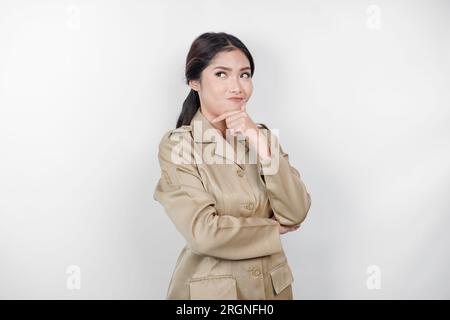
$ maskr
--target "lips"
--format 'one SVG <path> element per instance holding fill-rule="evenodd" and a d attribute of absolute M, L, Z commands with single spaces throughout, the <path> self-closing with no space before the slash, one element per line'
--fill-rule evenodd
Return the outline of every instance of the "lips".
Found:
<path fill-rule="evenodd" d="M 241 102 L 245 99 L 241 97 L 232 97 L 227 99 L 235 102 Z"/>

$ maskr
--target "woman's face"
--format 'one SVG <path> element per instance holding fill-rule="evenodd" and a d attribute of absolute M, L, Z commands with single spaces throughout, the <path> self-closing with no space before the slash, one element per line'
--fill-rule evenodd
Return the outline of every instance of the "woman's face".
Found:
<path fill-rule="evenodd" d="M 253 88 L 250 65 L 248 59 L 242 51 L 236 49 L 231 51 L 218 53 L 211 61 L 211 62 L 202 72 L 200 81 L 190 81 L 190 87 L 198 92 L 200 100 L 202 112 L 211 119 L 216 117 L 225 112 L 239 110 L 242 105 L 248 101 L 252 94 Z M 241 101 L 228 99 L 231 97 L 242 97 Z"/>

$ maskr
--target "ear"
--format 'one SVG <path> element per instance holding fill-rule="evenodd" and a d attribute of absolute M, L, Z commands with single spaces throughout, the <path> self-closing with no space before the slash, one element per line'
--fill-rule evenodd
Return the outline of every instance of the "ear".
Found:
<path fill-rule="evenodd" d="M 189 86 L 192 87 L 190 88 L 196 91 L 199 91 L 200 87 L 200 83 L 199 80 L 190 80 L 189 82 Z"/>

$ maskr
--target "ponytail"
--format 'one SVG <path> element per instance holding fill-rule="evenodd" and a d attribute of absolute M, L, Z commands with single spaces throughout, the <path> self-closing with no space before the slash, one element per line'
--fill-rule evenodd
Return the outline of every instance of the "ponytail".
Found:
<path fill-rule="evenodd" d="M 198 97 L 198 92 L 192 89 L 191 89 L 188 95 L 183 103 L 182 110 L 179 116 L 176 126 L 176 128 L 178 128 L 184 125 L 189 125 L 192 119 L 199 108 L 200 104 L 199 95 Z"/>

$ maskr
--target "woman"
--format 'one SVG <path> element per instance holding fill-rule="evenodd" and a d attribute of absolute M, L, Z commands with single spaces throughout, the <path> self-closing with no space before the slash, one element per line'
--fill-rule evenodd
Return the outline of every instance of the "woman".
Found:
<path fill-rule="evenodd" d="M 293 299 L 292 288 L 293 276 L 281 244 L 280 235 L 297 229 L 306 216 L 311 204 L 311 199 L 296 169 L 290 165 L 288 156 L 279 145 L 277 137 L 263 124 L 256 124 L 246 111 L 246 104 L 253 91 L 252 78 L 254 71 L 253 58 L 244 44 L 234 36 L 224 33 L 206 33 L 199 36 L 192 44 L 186 60 L 185 80 L 192 89 L 185 101 L 175 129 L 168 131 L 161 140 L 158 154 L 161 171 L 161 176 L 154 193 L 154 199 L 160 202 L 177 229 L 187 241 L 178 258 L 167 293 L 167 299 Z"/>

